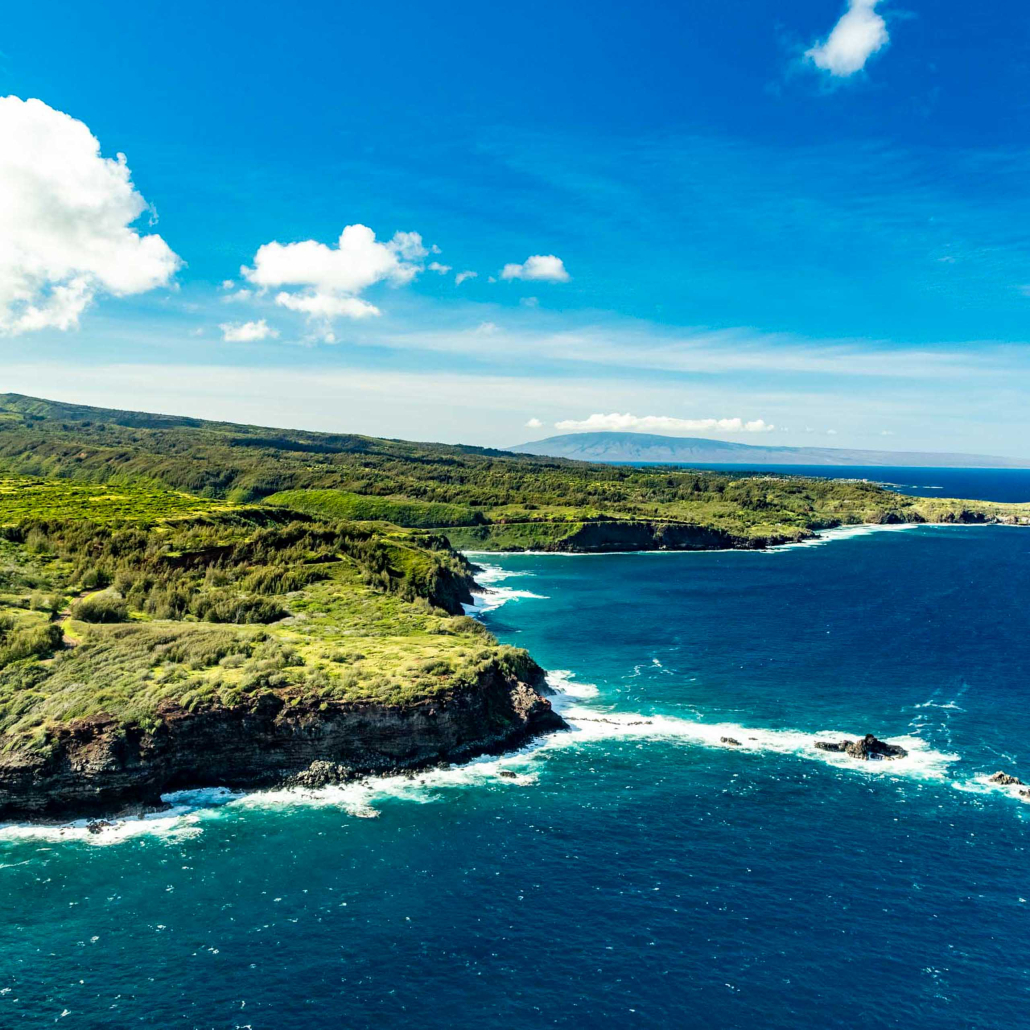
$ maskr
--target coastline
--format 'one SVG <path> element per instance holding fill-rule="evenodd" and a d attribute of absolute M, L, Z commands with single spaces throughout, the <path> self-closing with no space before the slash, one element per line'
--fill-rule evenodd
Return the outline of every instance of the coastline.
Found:
<path fill-rule="evenodd" d="M 670 547 L 643 549 L 634 548 L 605 550 L 538 549 L 487 550 L 472 548 L 461 548 L 460 553 L 469 559 L 508 556 L 586 557 L 620 554 L 753 553 L 773 553 L 797 548 L 818 546 L 837 540 L 879 532 L 895 532 L 926 528 L 989 528 L 1030 529 L 1030 523 L 1016 523 L 999 521 L 940 522 L 860 523 L 812 531 L 812 535 L 804 539 L 751 547 L 676 548 Z"/>
<path fill-rule="evenodd" d="M 534 663 L 523 681 L 495 666 L 485 671 L 475 684 L 406 705 L 349 702 L 296 706 L 271 693 L 249 705 L 192 712 L 178 709 L 164 711 L 160 725 L 150 732 L 101 717 L 79 720 L 55 728 L 46 751 L 22 749 L 0 755 L 0 818 L 51 818 L 111 814 L 127 807 L 159 807 L 163 794 L 190 789 L 251 789 L 274 786 L 312 787 L 352 781 L 371 774 L 409 772 L 509 749 L 536 735 L 566 727 L 548 699 L 544 672 Z"/>

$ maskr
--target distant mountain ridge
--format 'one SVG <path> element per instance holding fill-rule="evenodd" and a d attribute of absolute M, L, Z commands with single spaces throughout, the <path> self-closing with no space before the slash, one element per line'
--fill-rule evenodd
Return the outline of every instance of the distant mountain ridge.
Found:
<path fill-rule="evenodd" d="M 511 447 L 514 452 L 595 462 L 644 462 L 648 463 L 736 465 L 754 467 L 769 465 L 803 465 L 964 468 L 1030 468 L 1030 459 L 1019 459 L 997 456 L 954 453 L 883 451 L 840 448 L 768 446 L 735 443 L 701 438 L 685 438 L 625 432 L 594 432 L 562 435 Z"/>

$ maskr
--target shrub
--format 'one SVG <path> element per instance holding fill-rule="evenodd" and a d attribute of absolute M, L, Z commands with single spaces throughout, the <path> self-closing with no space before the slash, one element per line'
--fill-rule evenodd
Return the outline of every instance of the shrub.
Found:
<path fill-rule="evenodd" d="M 61 646 L 63 635 L 60 627 L 52 623 L 46 623 L 10 633 L 0 646 L 0 666 L 29 657 L 51 653 Z"/>
<path fill-rule="evenodd" d="M 87 590 L 98 589 L 106 587 L 111 584 L 111 577 L 105 572 L 96 568 L 90 568 L 83 573 L 80 582 L 82 587 Z"/>
<path fill-rule="evenodd" d="M 73 618 L 84 622 L 98 624 L 124 622 L 128 617 L 128 608 L 121 596 L 113 592 L 101 592 L 79 600 L 72 606 L 71 613 Z"/>

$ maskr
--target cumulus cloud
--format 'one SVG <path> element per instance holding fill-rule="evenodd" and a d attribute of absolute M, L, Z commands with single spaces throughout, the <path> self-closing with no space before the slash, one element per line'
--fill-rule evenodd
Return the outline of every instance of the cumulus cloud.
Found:
<path fill-rule="evenodd" d="M 746 421 L 740 418 L 720 418 L 686 419 L 667 416 L 636 416 L 628 413 L 624 414 L 614 413 L 608 414 L 596 413 L 583 420 L 564 420 L 555 423 L 555 428 L 562 430 L 583 431 L 640 431 L 674 433 L 698 431 L 747 432 L 766 432 L 774 430 L 775 426 L 760 419 Z"/>
<path fill-rule="evenodd" d="M 563 282 L 569 281 L 570 277 L 561 259 L 553 255 L 532 255 L 522 264 L 512 263 L 506 264 L 500 273 L 500 277 L 505 280 L 513 280 L 517 279 L 532 281 Z"/>
<path fill-rule="evenodd" d="M 264 318 L 259 320 L 240 323 L 224 323 L 219 326 L 223 334 L 223 340 L 231 342 L 251 342 L 268 338 L 278 338 L 279 331 L 269 326 Z"/>
<path fill-rule="evenodd" d="M 478 273 L 470 270 L 465 270 L 456 274 L 455 279 L 455 283 L 460 286 L 464 281 L 478 277 Z"/>
<path fill-rule="evenodd" d="M 836 77 L 848 77 L 862 69 L 870 56 L 888 44 L 889 36 L 885 21 L 875 10 L 879 0 L 849 0 L 848 7 L 827 38 L 807 51 L 806 56 L 815 66 Z"/>
<path fill-rule="evenodd" d="M 0 98 L 0 336 L 45 328 L 70 329 L 77 327 L 80 316 L 100 292 L 123 297 L 168 284 L 181 262 L 158 234 L 141 235 L 132 225 L 149 206 L 134 186 L 124 154 L 113 159 L 100 157 L 100 144 L 85 124 L 37 100 L 9 96 Z"/>
<path fill-rule="evenodd" d="M 410 283 L 423 268 L 421 260 L 430 253 L 417 232 L 397 232 L 390 241 L 377 241 L 373 230 L 361 224 L 345 226 L 335 248 L 313 240 L 284 244 L 274 241 L 260 246 L 251 267 L 242 266 L 241 274 L 252 284 L 262 290 L 285 287 L 274 298 L 278 305 L 304 314 L 320 325 L 320 337 L 330 343 L 335 339 L 329 327 L 335 318 L 361 319 L 380 315 L 380 309 L 358 296 L 378 281 L 400 286 Z"/>
<path fill-rule="evenodd" d="M 443 264 L 434 260 L 427 265 L 428 269 L 441 275 L 445 275 L 451 271 L 451 266 Z"/>
<path fill-rule="evenodd" d="M 544 424 L 539 418 L 533 417 L 528 420 L 525 424 L 525 428 L 537 429 L 542 428 Z"/>

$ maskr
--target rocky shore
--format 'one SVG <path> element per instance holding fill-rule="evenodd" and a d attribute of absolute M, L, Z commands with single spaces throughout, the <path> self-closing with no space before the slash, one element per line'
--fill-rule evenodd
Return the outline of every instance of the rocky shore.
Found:
<path fill-rule="evenodd" d="M 179 708 L 162 709 L 158 726 L 153 731 L 99 717 L 74 721 L 52 728 L 45 743 L 0 753 L 0 819 L 110 813 L 130 805 L 157 805 L 163 792 L 205 786 L 252 788 L 281 784 L 313 786 L 372 774 L 420 768 L 514 747 L 534 735 L 566 727 L 547 699 L 543 671 L 535 667 L 523 683 L 492 665 L 475 684 L 404 706 L 364 702 L 297 703 L 271 692 L 241 705 L 190 711 Z"/>

